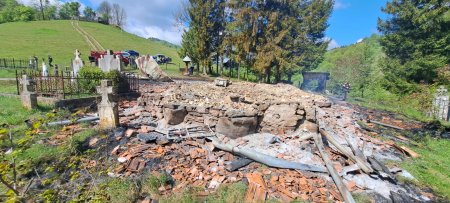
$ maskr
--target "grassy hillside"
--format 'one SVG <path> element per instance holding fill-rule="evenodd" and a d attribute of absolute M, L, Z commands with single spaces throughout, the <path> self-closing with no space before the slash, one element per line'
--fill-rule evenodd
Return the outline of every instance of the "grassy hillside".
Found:
<path fill-rule="evenodd" d="M 358 52 L 364 44 L 364 43 L 369 44 L 372 50 L 373 54 L 375 58 L 380 59 L 383 55 L 382 47 L 381 46 L 378 41 L 379 40 L 379 36 L 375 35 L 370 36 L 372 37 L 366 38 L 364 39 L 362 43 L 355 44 L 343 47 L 333 49 L 325 53 L 324 59 L 323 61 L 315 71 L 319 72 L 330 72 L 331 69 L 336 67 L 338 65 L 336 64 L 338 60 L 346 57 L 353 54 L 354 52 Z M 379 67 L 379 60 L 375 60 L 373 66 L 378 67 Z"/>
<path fill-rule="evenodd" d="M 79 49 L 82 54 L 82 58 L 86 61 L 91 49 L 85 39 L 72 27 L 71 21 L 60 20 L 56 21 L 45 21 L 19 22 L 0 24 L 0 58 L 6 58 L 27 59 L 34 54 L 41 59 L 51 55 L 54 59 L 54 64 L 60 64 L 64 66 L 69 65 L 71 59 L 73 58 L 75 49 Z M 164 54 L 172 58 L 177 65 L 172 67 L 172 69 L 178 68 L 178 63 L 182 61 L 178 56 L 175 48 L 166 46 L 160 43 L 133 35 L 117 28 L 96 23 L 86 22 L 80 22 L 79 25 L 99 42 L 104 48 L 115 50 L 133 49 L 143 54 L 155 54 L 157 53 Z"/>

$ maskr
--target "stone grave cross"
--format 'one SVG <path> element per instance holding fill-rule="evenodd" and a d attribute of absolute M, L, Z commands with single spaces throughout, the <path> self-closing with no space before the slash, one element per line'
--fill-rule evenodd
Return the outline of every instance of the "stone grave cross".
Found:
<path fill-rule="evenodd" d="M 38 108 L 37 107 L 37 95 L 35 92 L 35 83 L 31 78 L 26 75 L 23 75 L 22 78 L 21 82 L 22 86 L 21 98 L 22 104 L 25 108 L 32 109 Z"/>
<path fill-rule="evenodd" d="M 118 106 L 116 102 L 115 102 L 112 94 L 114 93 L 113 89 L 112 82 L 111 80 L 101 80 L 101 86 L 97 88 L 97 92 L 102 95 L 101 96 L 101 101 L 98 105 L 98 108 L 100 120 L 100 128 L 105 129 L 111 129 L 116 128 L 119 124 L 119 119 Z"/>
<path fill-rule="evenodd" d="M 450 106 L 449 96 L 448 91 L 444 86 L 440 86 L 435 95 L 435 97 L 433 101 L 433 116 L 441 120 L 445 120 L 447 121 L 449 120 Z"/>

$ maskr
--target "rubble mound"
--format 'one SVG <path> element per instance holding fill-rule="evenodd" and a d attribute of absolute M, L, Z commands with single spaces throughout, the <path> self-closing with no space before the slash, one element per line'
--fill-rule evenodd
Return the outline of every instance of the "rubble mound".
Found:
<path fill-rule="evenodd" d="M 383 164 L 387 161 L 398 161 L 410 152 L 390 141 L 386 141 L 372 136 L 357 123 L 364 122 L 364 116 L 351 108 L 333 104 L 322 96 L 304 92 L 293 86 L 284 84 L 271 85 L 241 82 L 225 87 L 203 82 L 191 82 L 189 83 L 157 83 L 141 86 L 142 95 L 136 103 L 122 103 L 120 122 L 129 129 L 116 140 L 126 140 L 113 151 L 121 164 L 114 171 L 114 176 L 127 175 L 141 172 L 146 168 L 153 171 L 166 171 L 177 183 L 160 189 L 160 193 L 164 194 L 181 189 L 188 185 L 201 187 L 208 193 L 214 191 L 219 185 L 232 183 L 246 179 L 248 183 L 246 201 L 260 202 L 273 198 L 286 202 L 296 199 L 304 201 L 321 202 L 325 201 L 342 202 L 353 202 L 350 193 L 366 193 L 388 202 L 392 200 L 408 202 L 425 202 L 430 200 L 425 193 L 398 183 L 397 178 L 409 173 L 399 168 L 390 168 Z M 255 162 L 261 163 L 269 167 L 263 167 Z"/>

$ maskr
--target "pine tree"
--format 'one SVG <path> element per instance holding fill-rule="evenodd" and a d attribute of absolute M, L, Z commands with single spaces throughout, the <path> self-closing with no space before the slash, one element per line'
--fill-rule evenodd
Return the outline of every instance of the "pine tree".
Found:
<path fill-rule="evenodd" d="M 331 12 L 333 1 L 326 0 L 310 1 L 305 1 L 288 0 L 284 1 L 274 0 L 233 0 L 230 4 L 235 17 L 234 21 L 230 23 L 233 35 L 233 41 L 238 49 L 238 60 L 245 61 L 248 66 L 252 66 L 260 74 L 265 74 L 266 82 L 270 82 L 272 69 L 275 69 L 275 78 L 276 82 L 280 81 L 283 74 L 287 74 L 289 79 L 292 74 L 303 69 L 311 69 L 315 67 L 319 64 L 326 49 L 328 41 L 323 40 L 324 32 L 327 26 L 327 20 Z"/>
<path fill-rule="evenodd" d="M 381 44 L 387 56 L 387 59 L 384 64 L 386 79 L 386 87 L 399 93 L 408 93 L 412 91 L 414 86 L 412 84 L 421 82 L 432 83 L 437 75 L 437 69 L 443 67 L 450 62 L 450 19 L 448 18 L 450 5 L 448 1 L 436 0 L 430 0 L 426 1 L 418 0 L 394 0 L 391 2 L 387 2 L 383 11 L 391 16 L 386 20 L 378 19 L 378 29 L 384 34 L 381 40 Z"/>

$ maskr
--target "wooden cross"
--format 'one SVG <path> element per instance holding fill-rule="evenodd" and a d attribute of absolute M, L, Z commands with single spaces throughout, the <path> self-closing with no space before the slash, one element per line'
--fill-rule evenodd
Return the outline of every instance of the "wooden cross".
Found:
<path fill-rule="evenodd" d="M 113 93 L 113 89 L 112 82 L 111 80 L 101 80 L 101 86 L 99 87 L 97 87 L 97 91 L 102 97 L 102 103 L 105 102 L 110 102 L 109 99 L 109 95 Z"/>

